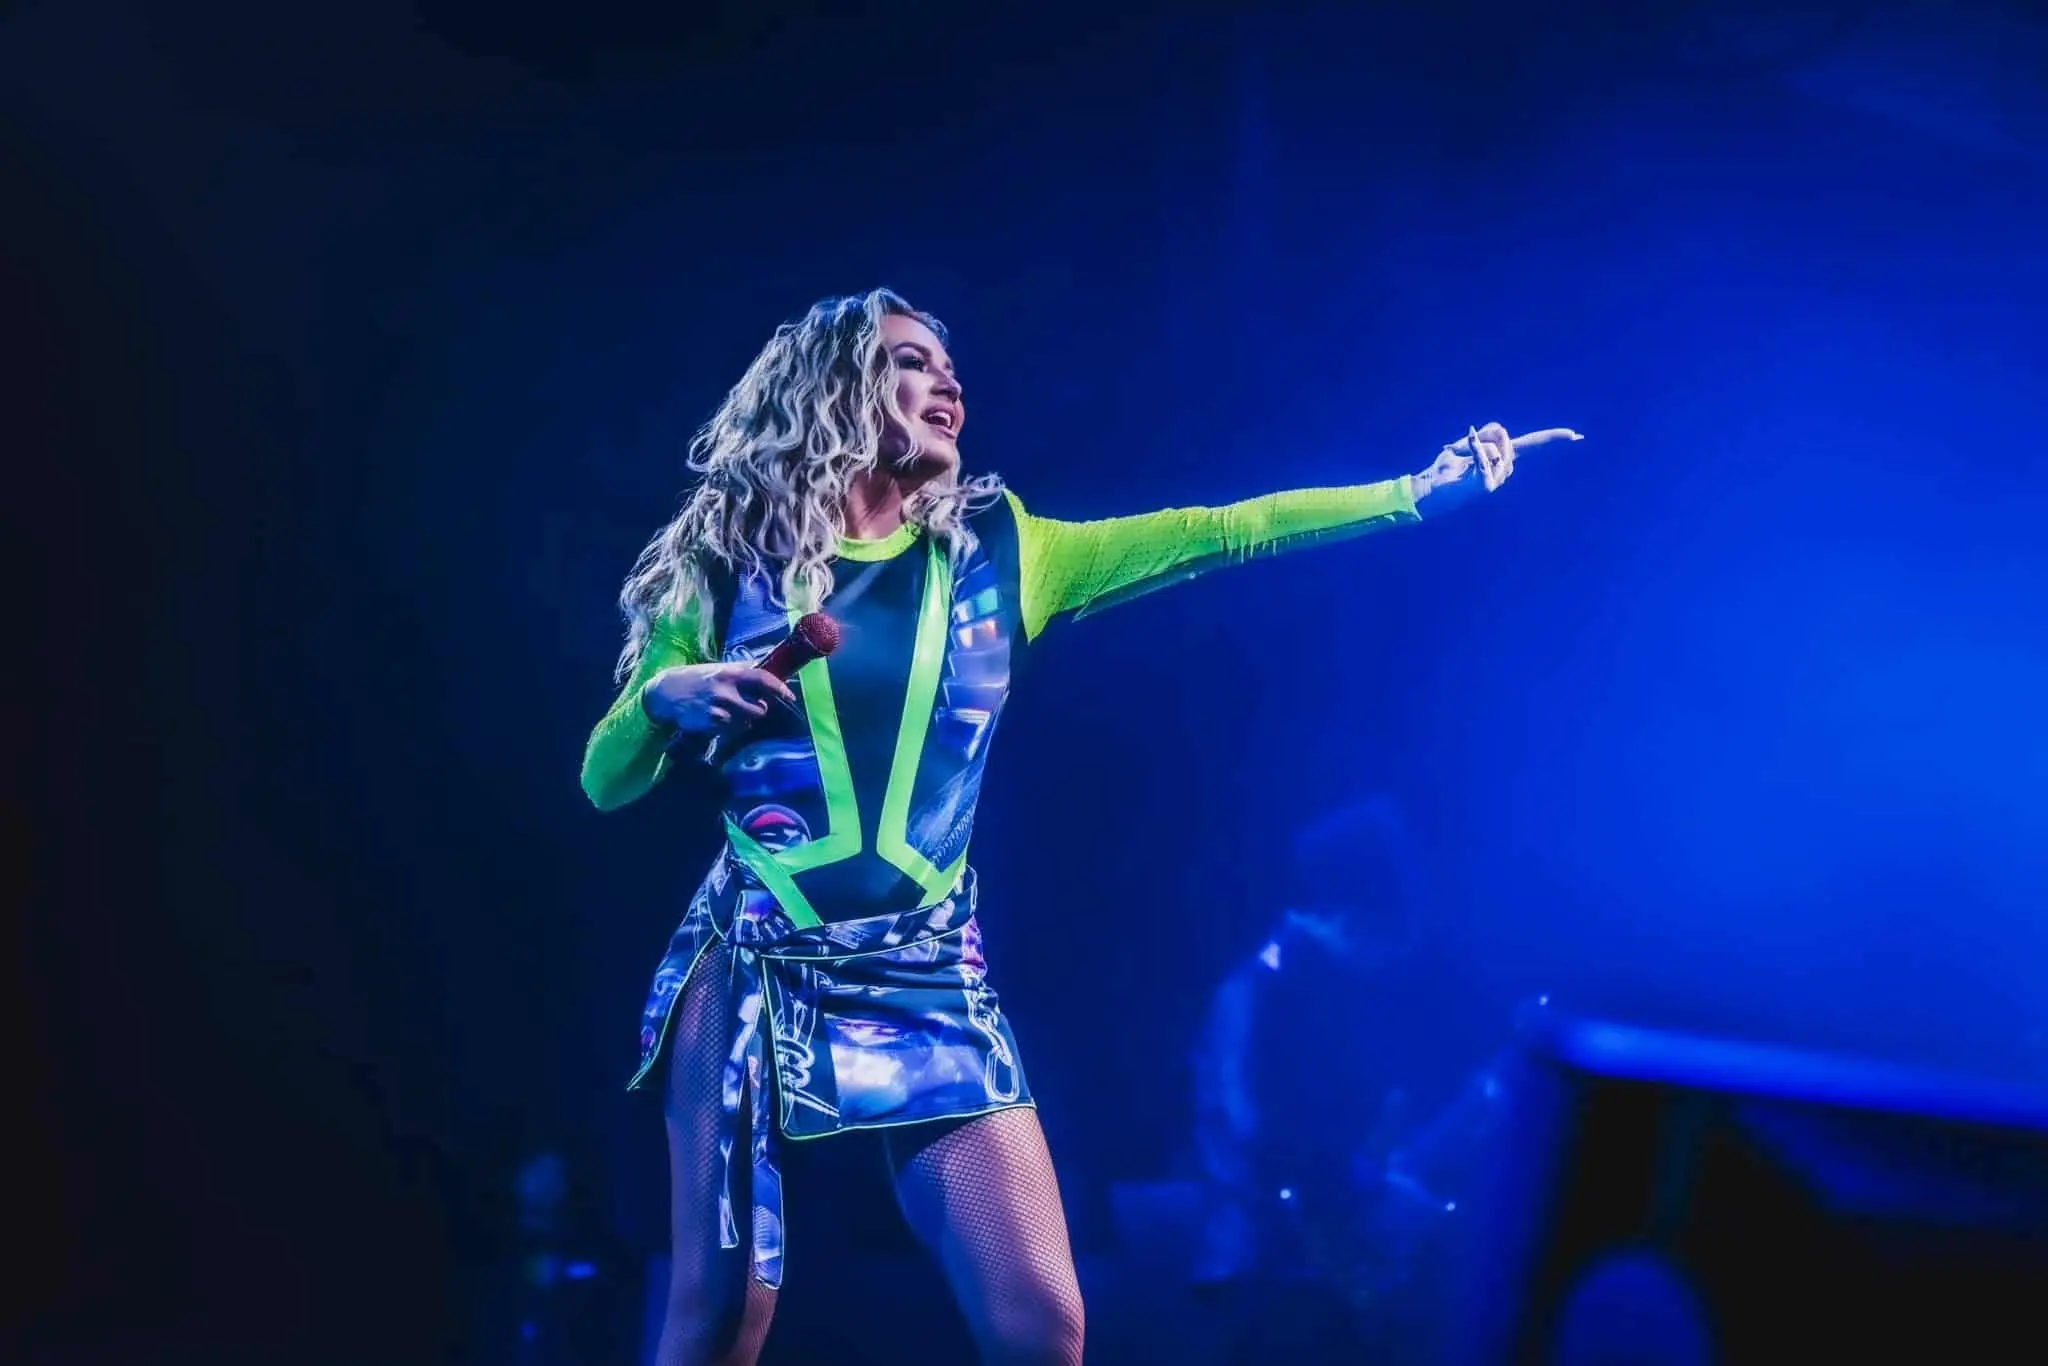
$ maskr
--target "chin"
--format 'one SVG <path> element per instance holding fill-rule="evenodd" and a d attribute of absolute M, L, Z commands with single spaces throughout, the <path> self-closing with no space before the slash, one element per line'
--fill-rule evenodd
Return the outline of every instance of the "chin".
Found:
<path fill-rule="evenodd" d="M 956 475 L 962 466 L 957 447 L 926 447 L 897 465 L 898 478 L 907 483 L 921 484 Z"/>

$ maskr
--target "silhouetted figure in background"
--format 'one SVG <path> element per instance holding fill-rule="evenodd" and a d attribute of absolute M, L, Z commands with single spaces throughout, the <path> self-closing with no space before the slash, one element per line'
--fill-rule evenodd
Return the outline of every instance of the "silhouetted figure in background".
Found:
<path fill-rule="evenodd" d="M 1434 1311 L 1443 1278 L 1435 1272 L 1453 1233 L 1468 1152 L 1485 1132 L 1499 1081 L 1480 1066 L 1511 1031 L 1508 1009 L 1477 1009 L 1433 942 L 1430 892 L 1415 837 L 1390 798 L 1376 796 L 1328 813 L 1297 834 L 1285 872 L 1286 904 L 1259 943 L 1216 987 L 1194 1060 L 1197 1141 L 1203 1190 L 1202 1243 L 1193 1276 L 1207 1299 L 1223 1306 L 1236 1341 L 1234 1360 L 1351 1360 L 1357 1351 L 1404 1351 Z"/>

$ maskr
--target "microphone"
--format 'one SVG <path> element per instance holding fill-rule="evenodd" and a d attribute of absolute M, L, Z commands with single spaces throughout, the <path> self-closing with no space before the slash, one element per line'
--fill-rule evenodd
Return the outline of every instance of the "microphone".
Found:
<path fill-rule="evenodd" d="M 811 612 L 798 619 L 785 639 L 773 648 L 757 667 L 787 684 L 803 666 L 832 654 L 841 644 L 842 628 L 834 618 L 821 612 Z M 754 723 L 750 717 L 735 717 L 733 722 L 713 735 L 705 746 L 702 759 L 709 766 L 718 768 Z"/>
<path fill-rule="evenodd" d="M 842 637 L 842 627 L 833 617 L 821 612 L 811 612 L 800 618 L 793 626 L 788 636 L 765 657 L 758 667 L 786 683 L 805 665 L 830 655 L 839 647 Z"/>

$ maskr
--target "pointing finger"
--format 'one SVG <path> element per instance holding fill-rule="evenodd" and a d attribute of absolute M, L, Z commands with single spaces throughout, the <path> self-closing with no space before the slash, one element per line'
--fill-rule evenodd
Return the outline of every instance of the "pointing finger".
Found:
<path fill-rule="evenodd" d="M 1582 435 L 1571 429 L 1565 428 L 1553 428 L 1530 433 L 1514 438 L 1511 444 L 1518 450 L 1559 441 L 1578 441 L 1583 439 Z"/>

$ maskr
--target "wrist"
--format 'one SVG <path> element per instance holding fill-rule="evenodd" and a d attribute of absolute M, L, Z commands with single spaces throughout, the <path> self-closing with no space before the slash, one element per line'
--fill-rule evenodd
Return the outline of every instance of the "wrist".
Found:
<path fill-rule="evenodd" d="M 668 733 L 676 730 L 674 723 L 659 711 L 659 704 L 654 701 L 654 686 L 658 679 L 659 675 L 646 681 L 638 691 L 638 706 L 643 717 L 652 728 L 660 732 Z"/>
<path fill-rule="evenodd" d="M 1408 476 L 1408 486 L 1411 500 L 1418 505 L 1435 487 L 1428 471 Z"/>

